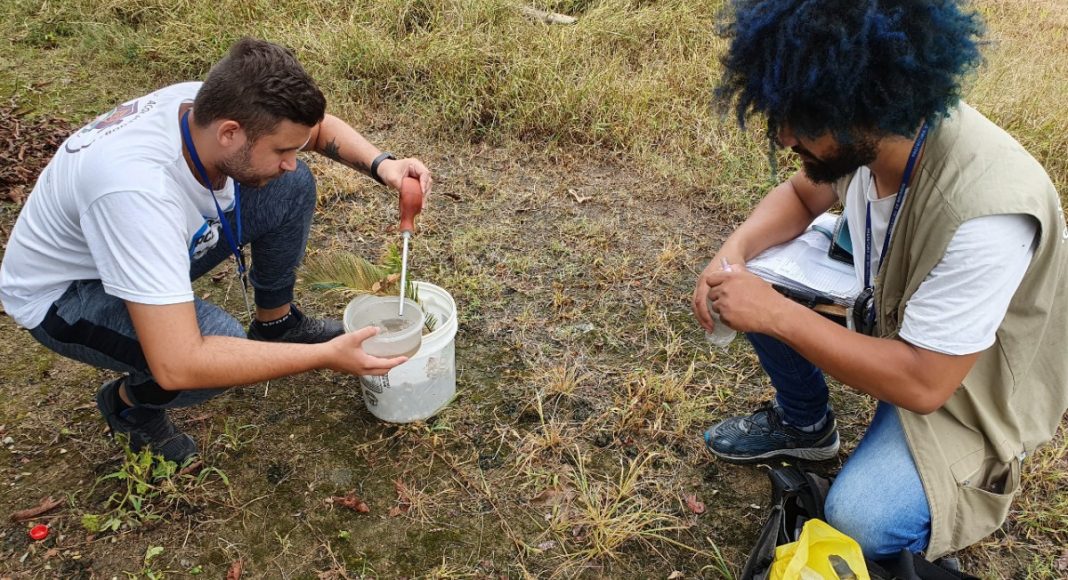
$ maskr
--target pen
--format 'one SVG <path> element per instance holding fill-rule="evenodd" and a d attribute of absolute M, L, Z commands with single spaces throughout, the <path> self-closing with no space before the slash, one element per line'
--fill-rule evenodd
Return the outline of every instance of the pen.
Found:
<path fill-rule="evenodd" d="M 821 295 L 814 291 L 808 291 L 801 289 L 794 289 L 778 284 L 772 284 L 772 287 L 781 294 L 810 308 L 820 305 L 830 305 L 834 303 L 828 296 Z"/>

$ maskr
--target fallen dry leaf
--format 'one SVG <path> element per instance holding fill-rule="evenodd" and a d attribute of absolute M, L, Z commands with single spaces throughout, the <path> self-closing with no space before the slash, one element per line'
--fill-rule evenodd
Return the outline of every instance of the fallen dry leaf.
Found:
<path fill-rule="evenodd" d="M 393 481 L 394 488 L 398 496 L 398 505 L 390 509 L 389 513 L 390 517 L 396 517 L 409 512 L 412 504 L 411 497 L 411 493 L 408 487 L 398 478 Z"/>
<path fill-rule="evenodd" d="M 11 188 L 6 194 L 7 200 L 12 202 L 18 205 L 22 205 L 26 199 L 25 186 L 20 185 Z"/>
<path fill-rule="evenodd" d="M 71 130 L 70 124 L 56 119 L 41 118 L 32 120 L 20 117 L 19 105 L 12 99 L 8 104 L 0 105 L 0 200 L 7 200 L 21 205 L 25 200 L 40 172 L 52 157 Z"/>
<path fill-rule="evenodd" d="M 201 459 L 192 463 L 179 471 L 178 474 L 180 476 L 184 476 L 193 474 L 198 473 L 204 467 L 204 463 Z"/>
<path fill-rule="evenodd" d="M 50 496 L 41 500 L 40 504 L 34 508 L 30 508 L 13 512 L 10 517 L 11 522 L 19 522 L 29 520 L 44 514 L 66 504 L 66 497 L 59 500 L 55 500 Z"/>
<path fill-rule="evenodd" d="M 706 506 L 702 502 L 698 501 L 695 494 L 688 494 L 683 497 L 687 506 L 691 511 L 691 512 L 698 515 L 703 514 L 706 510 Z"/>
<path fill-rule="evenodd" d="M 541 506 L 558 505 L 568 503 L 574 496 L 574 491 L 569 489 L 561 488 L 551 488 L 543 491 L 530 499 L 530 504 L 534 506 Z"/>
<path fill-rule="evenodd" d="M 573 538 L 580 539 L 584 539 L 587 535 L 586 527 L 581 525 L 577 525 L 572 528 L 571 533 Z"/>
<path fill-rule="evenodd" d="M 684 573 L 680 572 L 682 571 L 675 570 L 668 576 L 668 580 L 675 580 L 679 579 L 684 578 Z"/>
<path fill-rule="evenodd" d="M 240 580 L 242 574 L 243 568 L 243 563 L 240 559 L 233 562 L 227 572 L 226 576 L 226 580 Z"/>
<path fill-rule="evenodd" d="M 370 513 L 370 508 L 363 500 L 356 496 L 354 492 L 350 492 L 344 496 L 334 496 L 330 498 L 331 502 L 353 510 L 359 513 Z"/>
<path fill-rule="evenodd" d="M 556 547 L 556 542 L 552 540 L 549 540 L 538 544 L 537 548 L 542 551 L 547 551 L 552 549 Z"/>

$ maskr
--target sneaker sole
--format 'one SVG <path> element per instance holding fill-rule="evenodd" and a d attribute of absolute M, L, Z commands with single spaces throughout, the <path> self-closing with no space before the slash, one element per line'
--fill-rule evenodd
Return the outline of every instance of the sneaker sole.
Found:
<path fill-rule="evenodd" d="M 836 457 L 840 446 L 840 439 L 836 436 L 832 445 L 826 447 L 812 448 L 803 448 L 778 450 L 758 455 L 750 455 L 738 456 L 726 454 L 715 450 L 706 440 L 706 446 L 713 455 L 725 461 L 736 464 L 744 464 L 763 463 L 775 459 L 797 459 L 809 461 L 824 461 Z"/>

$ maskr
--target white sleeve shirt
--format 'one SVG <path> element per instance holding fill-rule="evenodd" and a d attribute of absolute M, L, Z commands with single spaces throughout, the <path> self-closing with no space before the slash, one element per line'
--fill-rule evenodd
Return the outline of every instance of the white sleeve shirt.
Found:
<path fill-rule="evenodd" d="M 928 275 L 907 303 L 899 336 L 910 344 L 936 352 L 952 355 L 964 355 L 980 352 L 994 344 L 996 332 L 1004 318 L 1010 303 L 1029 265 L 1037 242 L 1038 224 L 1033 217 L 1023 214 L 1002 214 L 971 219 L 962 224 L 952 238 L 942 259 Z"/>

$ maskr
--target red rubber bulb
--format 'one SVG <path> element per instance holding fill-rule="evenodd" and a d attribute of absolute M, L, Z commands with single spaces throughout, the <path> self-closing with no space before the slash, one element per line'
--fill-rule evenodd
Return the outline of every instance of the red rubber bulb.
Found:
<path fill-rule="evenodd" d="M 403 179 L 400 191 L 400 231 L 414 232 L 415 227 L 414 224 L 415 217 L 419 214 L 422 208 L 423 195 L 421 183 L 418 179 L 410 176 Z"/>

